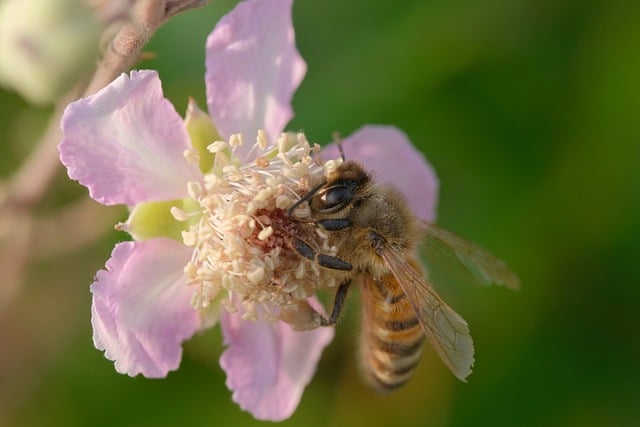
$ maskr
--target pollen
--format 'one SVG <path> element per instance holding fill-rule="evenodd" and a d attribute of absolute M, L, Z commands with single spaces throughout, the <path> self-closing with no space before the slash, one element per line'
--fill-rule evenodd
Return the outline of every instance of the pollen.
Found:
<path fill-rule="evenodd" d="M 284 133 L 270 145 L 264 131 L 258 131 L 254 146 L 250 148 L 251 160 L 244 163 L 234 154 L 244 143 L 244 135 L 232 134 L 228 141 L 217 141 L 208 146 L 208 151 L 215 155 L 214 165 L 201 182 L 190 182 L 187 187 L 189 196 L 199 207 L 197 214 L 187 214 L 177 209 L 172 212 L 176 219 L 191 222 L 189 229 L 183 232 L 183 242 L 193 248 L 191 259 L 184 270 L 189 284 L 194 290 L 192 304 L 197 308 L 204 308 L 217 301 L 229 311 L 242 310 L 242 319 L 274 321 L 278 319 L 281 308 L 314 295 L 319 288 L 334 286 L 333 279 L 327 279 L 314 262 L 299 255 L 291 246 L 292 236 L 301 238 L 330 255 L 335 255 L 335 249 L 328 244 L 328 235 L 317 232 L 314 227 L 289 217 L 288 209 L 303 195 L 326 176 L 326 166 L 317 159 L 318 145 L 311 146 L 303 133 Z M 335 167 L 335 163 L 329 162 L 329 167 Z"/>
<path fill-rule="evenodd" d="M 266 241 L 273 233 L 273 227 L 269 226 L 261 230 L 258 235 L 258 239 L 262 241 Z"/>

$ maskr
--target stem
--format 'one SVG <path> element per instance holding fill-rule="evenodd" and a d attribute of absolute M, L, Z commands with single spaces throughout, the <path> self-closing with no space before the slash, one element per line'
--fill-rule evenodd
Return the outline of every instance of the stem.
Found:
<path fill-rule="evenodd" d="M 130 12 L 130 18 L 123 25 L 115 37 L 108 46 L 100 64 L 84 93 L 84 97 L 92 94 L 103 88 L 120 74 L 133 66 L 138 60 L 141 49 L 149 40 L 161 23 L 165 12 L 165 8 L 162 2 L 155 0 L 140 0 L 135 3 Z"/>
<path fill-rule="evenodd" d="M 63 112 L 68 103 L 78 98 L 81 89 L 77 87 L 71 90 L 57 105 L 40 140 L 21 166 L 9 180 L 4 200 L 0 200 L 0 209 L 4 203 L 16 210 L 27 210 L 36 204 L 42 197 L 53 178 L 59 169 L 60 164 L 58 160 L 57 144 L 61 138 L 59 123 Z"/>

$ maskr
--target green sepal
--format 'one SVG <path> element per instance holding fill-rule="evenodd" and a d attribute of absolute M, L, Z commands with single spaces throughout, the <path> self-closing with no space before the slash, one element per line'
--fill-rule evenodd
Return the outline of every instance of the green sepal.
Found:
<path fill-rule="evenodd" d="M 209 115 L 202 111 L 198 106 L 196 102 L 193 98 L 189 98 L 189 103 L 187 109 L 185 120 L 185 125 L 191 140 L 192 146 L 198 151 L 199 157 L 199 168 L 204 173 L 209 172 L 213 166 L 214 162 L 214 154 L 208 151 L 207 147 L 214 142 L 222 139 L 214 125 Z"/>
<path fill-rule="evenodd" d="M 186 212 L 192 211 L 196 208 L 195 203 L 192 199 L 184 199 L 180 200 L 151 202 L 144 202 L 137 205 L 132 211 L 126 224 L 126 230 L 136 241 L 141 241 L 157 237 L 167 237 L 182 242 L 182 231 L 186 231 L 193 222 L 197 221 L 197 216 L 187 221 L 179 221 L 174 218 L 171 212 L 171 207 L 177 207 Z"/>

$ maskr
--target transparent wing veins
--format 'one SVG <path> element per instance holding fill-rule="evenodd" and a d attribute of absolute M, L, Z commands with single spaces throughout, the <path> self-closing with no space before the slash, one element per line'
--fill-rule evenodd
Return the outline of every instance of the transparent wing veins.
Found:
<path fill-rule="evenodd" d="M 385 262 L 410 302 L 423 329 L 429 341 L 439 356 L 457 378 L 463 381 L 472 371 L 474 360 L 474 352 L 472 339 L 466 321 L 445 303 L 428 283 L 419 269 L 415 260 L 408 260 L 390 248 L 383 248 L 380 253 Z"/>
<path fill-rule="evenodd" d="M 464 268 L 468 271 L 481 283 L 486 285 L 491 284 L 501 285 L 514 290 L 520 288 L 520 281 L 517 275 L 512 271 L 508 267 L 502 260 L 496 257 L 482 247 L 438 226 L 424 222 L 425 240 L 425 244 L 427 247 L 427 258 L 429 258 L 429 251 L 444 252 L 452 253 Z"/>

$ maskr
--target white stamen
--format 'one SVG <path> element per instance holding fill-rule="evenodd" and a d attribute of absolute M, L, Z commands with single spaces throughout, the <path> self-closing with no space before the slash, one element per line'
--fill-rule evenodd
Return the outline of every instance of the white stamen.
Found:
<path fill-rule="evenodd" d="M 186 221 L 189 217 L 189 215 L 183 210 L 175 206 L 171 207 L 170 211 L 172 215 L 177 221 L 182 221 L 180 222 Z"/>
<path fill-rule="evenodd" d="M 283 153 L 287 151 L 286 148 L 288 143 L 288 139 L 286 134 L 285 133 L 281 133 L 278 138 L 276 143 L 278 149 L 278 153 Z"/>
<path fill-rule="evenodd" d="M 198 231 L 194 231 L 191 230 L 187 231 L 182 231 L 182 235 L 183 243 L 188 246 L 192 247 L 197 245 L 196 244 L 198 243 L 197 232 Z"/>
<path fill-rule="evenodd" d="M 183 154 L 186 160 L 191 163 L 196 164 L 198 164 L 200 157 L 198 151 L 194 148 L 189 148 L 185 150 L 184 150 Z"/>
<path fill-rule="evenodd" d="M 270 226 L 267 227 L 262 229 L 258 235 L 258 239 L 262 241 L 266 241 L 273 233 L 274 229 Z"/>
<path fill-rule="evenodd" d="M 279 195 L 276 199 L 276 207 L 279 209 L 286 209 L 291 205 L 290 201 L 290 197 L 288 197 L 284 195 Z"/>
<path fill-rule="evenodd" d="M 194 288 L 192 303 L 197 308 L 207 307 L 215 298 L 230 312 L 236 311 L 241 305 L 244 319 L 274 321 L 278 319 L 280 306 L 292 304 L 292 300 L 308 298 L 320 287 L 333 285 L 331 280 L 324 278 L 316 263 L 306 260 L 286 243 L 301 225 L 289 217 L 287 210 L 305 193 L 324 178 L 328 165 L 317 164 L 311 154 L 317 153 L 317 148 L 310 145 L 303 134 L 281 134 L 274 145 L 270 146 L 265 131 L 259 131 L 252 151 L 263 153 L 244 165 L 234 156 L 234 152 L 243 142 L 242 134 L 232 134 L 228 141 L 216 141 L 206 148 L 216 154 L 213 167 L 201 182 L 188 182 L 188 194 L 201 208 L 195 212 L 187 212 L 177 206 L 171 209 L 172 216 L 183 222 L 196 217 L 198 222 L 182 233 L 184 243 L 194 249 L 191 261 L 184 267 L 188 284 Z M 319 248 L 328 248 L 328 234 L 308 233 L 303 237 Z M 296 209 L 295 216 L 302 218 L 310 216 L 308 204 L 304 203 Z"/>
<path fill-rule="evenodd" d="M 339 164 L 341 163 L 341 161 L 335 160 L 329 160 L 324 163 L 324 165 L 325 173 L 328 175 L 334 172 Z"/>
<path fill-rule="evenodd" d="M 195 200 L 199 199 L 203 194 L 203 189 L 200 183 L 196 181 L 190 181 L 187 185 L 187 190 L 190 197 Z"/>
<path fill-rule="evenodd" d="M 257 135 L 257 144 L 261 151 L 265 151 L 267 146 L 268 146 L 268 138 L 265 131 L 263 129 L 259 129 Z"/>
<path fill-rule="evenodd" d="M 216 154 L 226 149 L 228 145 L 225 141 L 215 141 L 207 147 L 207 150 L 212 153 Z"/>
<path fill-rule="evenodd" d="M 265 277 L 265 271 L 264 267 L 256 267 L 255 269 L 251 271 L 247 274 L 247 279 L 248 277 L 249 281 L 255 285 L 259 284 L 261 280 Z"/>
<path fill-rule="evenodd" d="M 228 312 L 232 313 L 237 312 L 237 308 L 230 299 L 226 299 L 226 298 L 222 300 L 221 299 L 221 304 Z"/>
<path fill-rule="evenodd" d="M 236 182 L 241 181 L 244 177 L 243 173 L 239 170 L 237 166 L 232 164 L 230 164 L 223 167 L 222 171 L 226 176 L 226 178 L 233 182 Z"/>
<path fill-rule="evenodd" d="M 241 133 L 231 134 L 229 141 L 229 145 L 233 148 L 239 147 L 239 146 L 243 145 L 244 139 L 242 134 Z"/>

